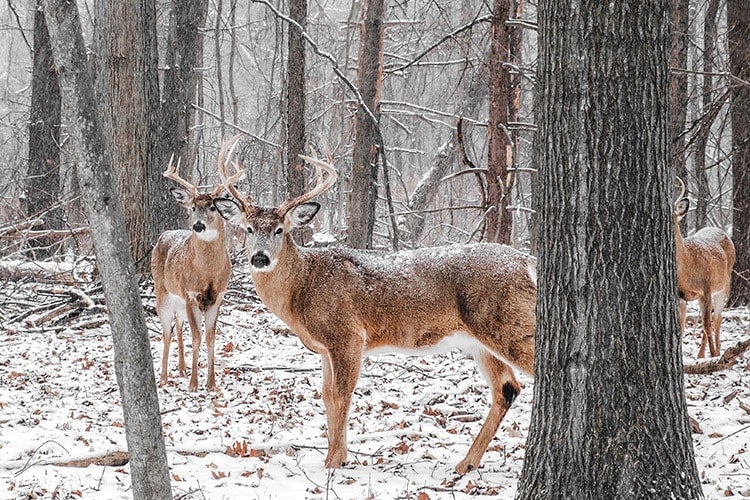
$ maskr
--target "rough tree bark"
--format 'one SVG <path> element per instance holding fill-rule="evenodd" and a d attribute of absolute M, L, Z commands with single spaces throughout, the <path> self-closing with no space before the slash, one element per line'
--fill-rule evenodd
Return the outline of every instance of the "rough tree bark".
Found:
<path fill-rule="evenodd" d="M 518 490 L 518 499 L 702 498 L 701 488 L 695 463 L 685 401 L 677 304 L 675 253 L 672 233 L 669 98 L 669 0 L 602 2 L 597 0 L 545 1 L 539 2 L 538 131 L 535 145 L 540 177 L 540 194 L 534 205 L 539 212 L 539 255 L 534 400 L 524 466 Z"/>
<path fill-rule="evenodd" d="M 34 49 L 31 104 L 30 109 L 28 168 L 26 190 L 27 204 L 27 216 L 36 218 L 42 213 L 45 225 L 38 229 L 58 229 L 62 227 L 63 211 L 59 208 L 52 208 L 59 200 L 60 184 L 60 160 L 59 141 L 61 117 L 61 100 L 59 84 L 50 46 L 50 41 L 40 0 L 34 15 Z M 46 238 L 34 240 L 34 245 L 44 247 L 50 243 Z M 44 257 L 48 253 L 44 252 L 39 257 Z"/>
<path fill-rule="evenodd" d="M 154 0 L 140 0 L 136 2 L 122 2 L 118 0 L 98 0 L 95 4 L 96 31 L 97 96 L 101 112 L 101 124 L 113 156 L 113 166 L 117 172 L 118 188 L 125 215 L 125 224 L 133 257 L 143 272 L 148 268 L 148 256 L 156 238 L 155 231 L 149 231 L 151 205 L 148 190 L 148 170 L 156 168 L 154 152 L 157 138 L 159 93 L 158 86 L 156 38 L 156 13 Z"/>
<path fill-rule="evenodd" d="M 732 125 L 732 148 L 733 152 L 731 160 L 733 177 L 733 225 L 732 238 L 735 245 L 737 258 L 733 275 L 731 303 L 735 305 L 750 304 L 750 82 L 750 10 L 745 0 L 728 0 L 727 7 L 729 53 L 731 74 L 741 80 L 732 81 L 731 121 Z"/>
<path fill-rule="evenodd" d="M 63 98 L 73 113 L 70 130 L 78 163 L 78 180 L 89 224 L 108 310 L 113 339 L 115 372 L 121 395 L 129 454 L 134 499 L 171 499 L 170 479 L 163 437 L 150 345 L 133 262 L 130 255 L 122 207 L 117 191 L 112 161 L 100 124 L 92 77 L 88 66 L 76 2 L 72 0 L 44 0 L 45 14 Z"/>
<path fill-rule="evenodd" d="M 358 106 L 355 118 L 355 139 L 352 156 L 352 167 L 351 188 L 348 201 L 349 215 L 347 243 L 354 248 L 371 248 L 374 227 L 377 196 L 378 160 L 379 137 L 377 131 L 377 125 L 362 106 Z M 357 85 L 366 106 L 378 117 L 383 68 L 383 44 L 385 20 L 385 0 L 363 0 L 362 5 L 363 18 L 361 24 L 361 36 L 357 75 Z"/>

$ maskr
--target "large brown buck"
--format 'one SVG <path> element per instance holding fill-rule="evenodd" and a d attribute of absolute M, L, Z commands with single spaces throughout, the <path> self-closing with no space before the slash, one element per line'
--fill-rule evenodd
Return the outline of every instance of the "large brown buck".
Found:
<path fill-rule="evenodd" d="M 214 347 L 218 314 L 228 283 L 231 271 L 230 259 L 225 244 L 225 223 L 213 204 L 223 191 L 221 183 L 210 193 L 200 193 L 195 185 L 179 176 L 179 160 L 176 166 L 170 158 L 169 166 L 163 175 L 180 185 L 170 189 L 172 195 L 182 206 L 190 210 L 190 230 L 173 230 L 162 233 L 153 250 L 151 261 L 151 270 L 154 281 L 156 300 L 156 310 L 163 329 L 163 349 L 160 385 L 166 384 L 169 372 L 168 364 L 173 322 L 176 329 L 178 348 L 178 374 L 186 377 L 184 354 L 183 325 L 187 318 L 192 338 L 192 369 L 188 388 L 191 392 L 198 389 L 198 364 L 201 341 L 201 323 L 205 322 L 205 334 L 208 357 L 207 390 L 216 390 L 214 363 Z M 227 149 L 231 144 L 225 143 L 218 162 L 226 161 Z M 234 182 L 243 174 L 239 172 L 229 181 Z"/>
<path fill-rule="evenodd" d="M 362 356 L 376 352 L 391 351 L 422 354 L 458 347 L 474 358 L 490 385 L 493 400 L 487 418 L 464 459 L 455 468 L 461 475 L 477 467 L 504 416 L 520 389 L 511 365 L 531 376 L 533 370 L 536 290 L 534 258 L 498 243 L 440 247 L 390 253 L 359 251 L 341 247 L 299 248 L 289 233 L 292 229 L 310 222 L 319 210 L 320 204 L 309 201 L 332 186 L 338 176 L 331 166 L 314 158 L 302 157 L 317 168 L 317 184 L 311 191 L 271 208 L 260 207 L 234 187 L 226 171 L 220 171 L 225 185 L 236 200 L 218 199 L 213 203 L 227 220 L 244 228 L 248 234 L 246 246 L 251 276 L 258 294 L 269 310 L 283 320 L 308 348 L 323 356 L 323 398 L 326 410 L 329 448 L 325 463 L 327 468 L 338 468 L 347 461 L 346 427 L 351 398 L 360 373 Z"/>
<path fill-rule="evenodd" d="M 682 190 L 675 203 L 675 209 L 673 214 L 677 265 L 678 290 L 680 298 L 680 310 L 681 332 L 684 332 L 686 316 L 686 301 L 699 300 L 703 333 L 698 358 L 704 358 L 707 344 L 711 356 L 718 356 L 720 352 L 720 330 L 724 305 L 730 291 L 731 273 L 735 260 L 735 248 L 729 236 L 717 227 L 705 227 L 691 236 L 683 238 L 679 225 L 680 220 L 686 215 L 689 209 L 689 199 L 684 196 L 686 190 L 683 181 L 678 178 Z"/>

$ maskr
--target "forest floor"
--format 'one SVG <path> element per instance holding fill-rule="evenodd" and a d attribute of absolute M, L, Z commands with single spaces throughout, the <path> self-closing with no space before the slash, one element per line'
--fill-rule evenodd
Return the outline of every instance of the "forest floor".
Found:
<path fill-rule="evenodd" d="M 320 357 L 308 351 L 248 290 L 249 278 L 235 275 L 222 312 L 216 345 L 218 393 L 205 391 L 205 367 L 200 371 L 200 390 L 189 394 L 186 378 L 176 377 L 158 391 L 174 497 L 181 499 L 366 499 L 411 498 L 421 500 L 478 496 L 513 497 L 522 466 L 532 400 L 532 380 L 519 376 L 524 388 L 509 411 L 478 470 L 458 478 L 453 470 L 466 452 L 489 407 L 489 390 L 473 364 L 457 351 L 422 358 L 383 354 L 366 358 L 351 407 L 348 435 L 350 465 L 335 471 L 325 470 L 325 415 L 321 395 Z M 83 272 L 68 283 L 37 280 L 6 281 L 0 285 L 0 315 L 0 498 L 131 499 L 129 466 L 115 459 L 126 447 L 119 393 L 114 373 L 112 344 L 102 293 Z M 750 353 L 746 353 L 732 368 L 708 375 L 686 375 L 687 403 L 701 433 L 693 433 L 697 462 L 706 498 L 750 497 Z M 727 310 L 722 330 L 724 349 L 749 338 L 750 314 L 745 310 Z M 153 312 L 153 290 L 145 284 L 144 300 L 156 374 L 160 371 L 161 331 Z M 699 326 L 691 324 L 682 342 L 685 364 L 694 363 L 699 341 Z M 102 455 L 114 460 L 112 465 L 83 465 Z M 170 365 L 176 372 L 176 351 L 174 342 Z"/>

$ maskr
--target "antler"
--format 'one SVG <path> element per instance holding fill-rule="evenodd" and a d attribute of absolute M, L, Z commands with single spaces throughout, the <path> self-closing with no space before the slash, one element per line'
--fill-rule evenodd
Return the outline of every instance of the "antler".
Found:
<path fill-rule="evenodd" d="M 675 203 L 680 200 L 684 197 L 686 191 L 686 187 L 684 183 L 680 177 L 676 177 L 678 181 L 681 186 L 681 192 L 678 196 L 675 202 Z"/>
<path fill-rule="evenodd" d="M 180 177 L 179 172 L 180 161 L 179 157 L 176 165 L 173 163 L 174 155 L 172 155 L 169 160 L 169 164 L 166 171 L 162 175 L 167 178 L 172 180 L 178 184 L 184 187 L 191 193 L 196 197 L 199 193 L 197 187 L 188 181 Z"/>
<path fill-rule="evenodd" d="M 331 165 L 316 158 L 309 157 L 304 155 L 298 155 L 305 161 L 315 166 L 317 178 L 316 185 L 309 191 L 295 198 L 286 200 L 279 205 L 278 210 L 279 215 L 283 217 L 287 213 L 294 208 L 314 198 L 329 189 L 335 182 L 337 178 L 337 172 Z"/>
<path fill-rule="evenodd" d="M 244 175 L 245 171 L 235 162 L 232 159 L 235 153 L 235 149 L 240 139 L 244 134 L 241 133 L 234 136 L 223 144 L 218 157 L 218 168 L 220 177 L 222 182 L 222 186 L 217 186 L 215 192 L 220 190 L 226 188 L 233 197 L 244 207 L 252 202 L 251 196 L 242 195 L 233 184 Z M 236 170 L 235 174 L 231 176 L 227 175 L 226 167 L 227 163 L 232 163 Z"/>

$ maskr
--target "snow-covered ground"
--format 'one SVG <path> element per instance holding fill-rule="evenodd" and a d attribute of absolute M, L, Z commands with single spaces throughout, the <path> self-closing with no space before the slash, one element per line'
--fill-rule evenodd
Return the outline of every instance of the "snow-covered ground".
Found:
<path fill-rule="evenodd" d="M 532 380 L 520 377 L 525 388 L 506 416 L 478 471 L 457 478 L 452 469 L 463 458 L 488 409 L 489 391 L 473 363 L 456 352 L 422 358 L 383 354 L 366 359 L 351 408 L 348 433 L 350 466 L 332 472 L 323 468 L 326 446 L 319 357 L 308 351 L 246 290 L 248 278 L 235 276 L 220 318 L 220 333 L 217 339 L 217 394 L 205 391 L 205 367 L 200 374 L 200 391 L 187 393 L 187 379 L 176 377 L 158 392 L 175 498 L 192 499 L 412 498 L 420 500 L 484 495 L 512 499 L 522 465 L 531 406 Z M 100 293 L 91 286 L 8 282 L 2 285 L 0 345 L 0 499 L 67 498 L 102 499 L 132 498 L 128 465 L 75 467 L 50 465 L 54 460 L 66 460 L 125 449 L 123 421 L 112 359 L 112 344 Z M 703 433 L 692 435 L 706 498 L 750 496 L 750 415 L 743 405 L 750 405 L 750 355 L 746 354 L 733 369 L 710 375 L 687 375 L 687 398 L 691 417 L 696 419 Z M 730 310 L 725 315 L 723 347 L 729 347 L 748 337 L 750 314 L 745 310 Z M 153 312 L 153 293 L 144 286 L 156 376 L 160 368 L 161 332 Z M 686 364 L 694 361 L 699 341 L 698 327 L 691 325 L 683 343 Z M 176 355 L 174 342 L 170 365 L 176 373 Z"/>

